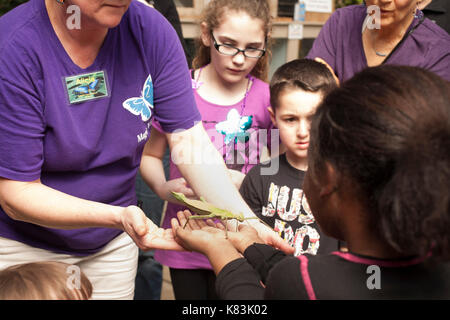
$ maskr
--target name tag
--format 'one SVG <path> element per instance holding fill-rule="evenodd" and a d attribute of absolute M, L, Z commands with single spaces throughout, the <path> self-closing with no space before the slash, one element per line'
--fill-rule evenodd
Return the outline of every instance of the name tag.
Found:
<path fill-rule="evenodd" d="M 108 96 L 108 91 L 104 71 L 96 72 L 72 76 L 66 77 L 64 80 L 70 104 L 73 104 L 96 99 Z"/>

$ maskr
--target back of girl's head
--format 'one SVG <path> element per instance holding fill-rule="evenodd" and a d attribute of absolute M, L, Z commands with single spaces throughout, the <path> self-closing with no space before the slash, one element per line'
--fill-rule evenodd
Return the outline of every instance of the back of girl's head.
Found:
<path fill-rule="evenodd" d="M 79 284 L 77 281 L 73 282 L 68 280 L 71 275 L 78 276 L 72 273 L 68 268 L 73 265 L 60 262 L 48 261 L 43 262 L 38 262 L 16 265 L 0 271 L 0 300 L 86 300 L 90 298 L 92 294 L 92 285 L 88 278 L 80 270 L 79 277 Z"/>
<path fill-rule="evenodd" d="M 205 9 L 204 9 L 201 21 L 206 23 L 210 31 L 211 31 L 220 26 L 225 16 L 225 14 L 231 11 L 238 12 L 244 12 L 252 18 L 260 19 L 263 22 L 264 30 L 263 30 L 267 40 L 266 47 L 266 54 L 258 60 L 258 62 L 251 72 L 252 75 L 263 80 L 267 80 L 268 74 L 268 68 L 270 56 L 270 41 L 269 36 L 271 29 L 272 17 L 271 19 L 270 8 L 267 0 L 211 0 Z M 193 61 L 193 68 L 196 69 L 206 65 L 211 62 L 210 48 L 205 46 L 199 39 L 197 42 L 197 51 L 196 56 Z"/>
<path fill-rule="evenodd" d="M 415 67 L 383 66 L 364 70 L 329 94 L 318 108 L 311 126 L 311 138 L 309 152 L 309 171 L 313 178 L 318 176 L 326 161 L 334 166 L 341 179 L 351 181 L 356 187 L 357 198 L 367 209 L 369 224 L 381 239 L 401 254 L 424 255 L 432 251 L 434 259 L 448 260 L 450 256 L 449 240 L 450 236 L 450 89 L 449 83 L 430 72 Z"/>
<path fill-rule="evenodd" d="M 309 59 L 297 59 L 284 64 L 277 69 L 273 75 L 270 84 L 270 100 L 272 109 L 275 110 L 278 106 L 279 96 L 287 89 L 300 89 L 309 92 L 319 92 L 324 96 L 337 86 L 333 76 L 325 65 L 316 61 Z"/>

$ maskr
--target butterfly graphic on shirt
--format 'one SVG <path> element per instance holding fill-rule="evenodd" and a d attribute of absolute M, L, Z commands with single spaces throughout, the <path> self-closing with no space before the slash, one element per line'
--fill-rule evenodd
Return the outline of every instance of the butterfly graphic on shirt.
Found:
<path fill-rule="evenodd" d="M 224 143 L 228 144 L 232 141 L 239 141 L 244 143 L 249 140 L 249 136 L 246 131 L 251 127 L 252 123 L 253 116 L 240 116 L 236 109 L 231 109 L 227 115 L 227 120 L 217 123 L 215 127 L 217 131 L 225 136 Z"/>
<path fill-rule="evenodd" d="M 77 96 L 90 94 L 91 93 L 96 93 L 99 87 L 102 80 L 102 79 L 97 78 L 91 82 L 87 85 L 77 85 L 74 87 L 73 87 L 69 89 L 73 89 L 73 94 Z"/>
<path fill-rule="evenodd" d="M 152 109 L 154 108 L 153 103 L 153 85 L 151 75 L 149 75 L 145 82 L 142 90 L 141 97 L 136 97 L 130 98 L 124 101 L 122 105 L 127 110 L 133 114 L 137 116 L 141 116 L 142 121 L 146 122 L 151 118 L 152 114 Z"/>
<path fill-rule="evenodd" d="M 212 120 L 203 118 L 202 123 L 207 131 L 213 130 L 221 135 L 223 139 L 217 140 L 217 137 L 213 138 L 213 142 L 216 148 L 223 157 L 226 164 L 227 168 L 247 173 L 252 164 L 259 162 L 259 157 L 262 150 L 258 144 L 259 138 L 258 138 L 260 130 L 264 130 L 267 128 L 259 126 L 253 119 L 252 115 L 236 117 L 237 110 L 227 112 L 227 117 L 224 121 Z"/>

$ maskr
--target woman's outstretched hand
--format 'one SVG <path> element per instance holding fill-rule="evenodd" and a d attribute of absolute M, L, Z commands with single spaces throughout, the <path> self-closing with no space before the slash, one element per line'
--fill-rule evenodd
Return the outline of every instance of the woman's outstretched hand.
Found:
<path fill-rule="evenodd" d="M 175 240 L 171 229 L 166 229 L 160 228 L 153 223 L 138 206 L 130 206 L 123 209 L 121 216 L 121 220 L 122 228 L 133 240 L 140 249 L 145 250 L 157 249 L 168 250 L 176 250 L 180 251 L 184 250 Z"/>

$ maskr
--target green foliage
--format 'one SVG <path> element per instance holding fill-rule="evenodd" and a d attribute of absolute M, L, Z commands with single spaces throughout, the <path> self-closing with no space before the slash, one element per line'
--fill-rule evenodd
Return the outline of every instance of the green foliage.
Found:
<path fill-rule="evenodd" d="M 17 6 L 26 2 L 28 1 L 26 0 L 1 0 L 0 3 L 0 16 L 6 13 L 11 10 Z"/>
<path fill-rule="evenodd" d="M 362 4 L 363 0 L 335 0 L 335 8 L 339 8 L 344 7 L 349 5 Z"/>

